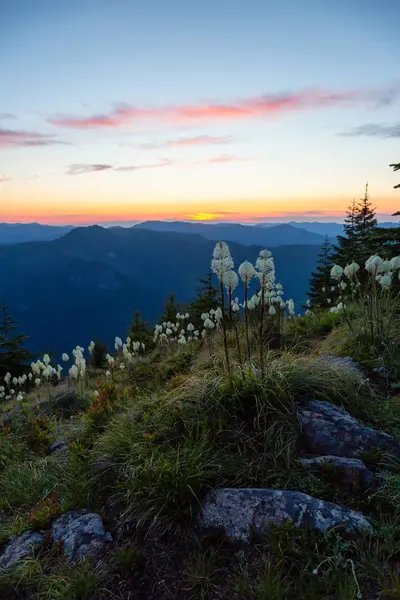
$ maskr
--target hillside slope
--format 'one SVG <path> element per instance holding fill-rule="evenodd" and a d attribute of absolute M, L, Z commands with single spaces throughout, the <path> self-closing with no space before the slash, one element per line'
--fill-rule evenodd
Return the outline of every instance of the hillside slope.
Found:
<path fill-rule="evenodd" d="M 107 229 L 97 226 L 74 229 L 64 237 L 54 241 L 0 246 L 0 296 L 10 305 L 14 318 L 32 337 L 32 349 L 63 351 L 96 335 L 109 344 L 117 333 L 125 334 L 136 308 L 141 311 L 145 319 L 154 322 L 160 313 L 167 295 L 173 291 L 179 301 L 186 302 L 194 298 L 198 279 L 204 276 L 209 269 L 214 242 L 197 235 L 157 232 L 137 228 L 127 229 L 123 228 Z M 278 280 L 284 285 L 286 297 L 293 297 L 297 304 L 304 301 L 309 275 L 315 264 L 319 246 L 300 246 L 275 247 L 274 254 Z M 247 259 L 254 262 L 261 247 L 230 244 L 236 266 Z"/>

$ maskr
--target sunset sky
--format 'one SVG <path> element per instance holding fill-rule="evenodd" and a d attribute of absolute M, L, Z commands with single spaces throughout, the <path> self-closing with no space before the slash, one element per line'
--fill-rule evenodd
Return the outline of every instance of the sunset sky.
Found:
<path fill-rule="evenodd" d="M 5 0 L 0 2 L 0 221 L 80 224 L 158 219 L 206 219 L 256 222 L 262 220 L 341 220 L 349 201 L 362 195 L 366 181 L 380 217 L 386 219 L 400 206 L 400 190 L 392 189 L 399 179 L 388 164 L 400 161 L 400 0 L 63 0 Z"/>

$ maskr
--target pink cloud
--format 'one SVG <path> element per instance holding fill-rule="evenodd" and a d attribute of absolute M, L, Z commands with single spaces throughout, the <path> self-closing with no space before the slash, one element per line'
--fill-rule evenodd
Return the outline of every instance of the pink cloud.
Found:
<path fill-rule="evenodd" d="M 133 171 L 147 169 L 160 168 L 170 166 L 173 164 L 173 161 L 166 159 L 159 162 L 159 163 L 140 165 L 136 165 L 117 167 L 114 169 L 117 171 Z"/>
<path fill-rule="evenodd" d="M 167 148 L 182 147 L 199 146 L 212 145 L 216 145 L 228 143 L 233 140 L 233 136 L 221 136 L 202 135 L 198 136 L 165 141 L 158 144 L 145 144 L 141 145 L 141 148 L 146 149 L 154 149 Z"/>
<path fill-rule="evenodd" d="M 225 163 L 240 162 L 249 161 L 253 159 L 234 156 L 219 156 L 221 157 L 216 157 L 212 158 L 199 160 L 189 164 L 195 165 L 210 164 L 218 164 Z"/>
<path fill-rule="evenodd" d="M 55 125 L 72 128 L 113 128 L 128 125 L 146 120 L 161 122 L 188 123 L 210 121 L 228 121 L 251 118 L 265 118 L 289 112 L 367 103 L 382 105 L 392 102 L 397 96 L 400 90 L 400 85 L 377 89 L 363 89 L 343 91 L 327 91 L 314 89 L 276 94 L 269 94 L 254 98 L 246 99 L 233 103 L 217 103 L 184 105 L 148 108 L 142 108 L 126 105 L 118 106 L 107 114 L 95 115 L 89 115 L 81 117 L 52 117 L 47 120 Z"/>
<path fill-rule="evenodd" d="M 63 143 L 57 140 L 51 135 L 46 135 L 35 132 L 19 131 L 8 129 L 4 129 L 0 128 L 0 149 L 8 148 L 38 146 L 46 146 L 59 143 Z"/>
<path fill-rule="evenodd" d="M 3 175 L 0 174 L 0 183 L 6 182 L 11 180 L 11 178 L 9 176 Z"/>

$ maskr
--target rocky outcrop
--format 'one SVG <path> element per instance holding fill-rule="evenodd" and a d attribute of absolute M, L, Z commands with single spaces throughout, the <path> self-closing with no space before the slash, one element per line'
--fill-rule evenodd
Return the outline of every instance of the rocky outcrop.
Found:
<path fill-rule="evenodd" d="M 209 492 L 204 499 L 202 516 L 200 522 L 200 527 L 204 529 L 215 527 L 223 527 L 227 536 L 231 538 L 241 538 L 247 541 L 250 528 L 262 533 L 269 524 L 280 525 L 292 521 L 296 526 L 326 532 L 332 528 L 341 526 L 348 532 L 355 533 L 361 531 L 372 532 L 372 527 L 369 521 L 362 513 L 331 503 L 320 500 L 303 493 L 294 491 L 263 489 L 247 489 L 221 488 Z"/>
<path fill-rule="evenodd" d="M 14 538 L 9 542 L 0 556 L 0 569 L 10 568 L 20 560 L 34 555 L 36 550 L 40 547 L 43 542 L 43 538 L 38 532 L 27 531 L 22 534 Z"/>
<path fill-rule="evenodd" d="M 304 458 L 299 461 L 302 467 L 307 470 L 317 470 L 329 472 L 331 470 L 334 475 L 339 477 L 341 484 L 349 486 L 371 487 L 375 482 L 374 474 L 366 467 L 363 461 L 353 458 L 348 458 L 330 455 L 311 458 Z"/>
<path fill-rule="evenodd" d="M 82 558 L 89 554 L 95 553 L 103 549 L 106 544 L 112 540 L 111 534 L 105 532 L 102 520 L 100 516 L 94 513 L 85 513 L 81 511 L 70 511 L 55 519 L 52 524 L 51 533 L 52 537 L 55 542 L 62 542 L 65 554 L 69 559 Z"/>
<path fill-rule="evenodd" d="M 385 450 L 400 456 L 400 444 L 394 437 L 386 433 L 364 426 L 344 409 L 325 401 L 313 400 L 308 402 L 306 406 L 299 408 L 298 413 L 303 432 L 304 440 L 309 451 L 313 453 L 323 455 L 330 454 L 343 457 L 358 457 L 363 453 L 377 448 Z"/>

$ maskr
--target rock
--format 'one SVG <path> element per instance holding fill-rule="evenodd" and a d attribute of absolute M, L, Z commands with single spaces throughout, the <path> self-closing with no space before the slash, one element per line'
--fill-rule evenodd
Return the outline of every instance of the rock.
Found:
<path fill-rule="evenodd" d="M 361 513 L 342 506 L 320 500 L 303 493 L 294 491 L 266 489 L 250 489 L 220 488 L 207 493 L 203 506 L 203 512 L 200 522 L 200 528 L 223 527 L 227 536 L 231 538 L 237 538 L 248 539 L 250 526 L 261 534 L 269 524 L 281 525 L 292 520 L 297 528 L 305 527 L 309 529 L 325 532 L 334 527 L 343 526 L 347 532 L 372 531 L 372 527 L 368 519 Z"/>
<path fill-rule="evenodd" d="M 363 452 L 370 451 L 374 448 L 380 448 L 400 456 L 400 444 L 395 437 L 383 432 L 364 426 L 344 409 L 334 405 L 326 401 L 312 400 L 304 407 L 299 408 L 298 413 L 302 428 L 305 442 L 310 452 L 322 455 L 332 455 L 344 457 L 359 457 Z"/>
<path fill-rule="evenodd" d="M 323 354 L 318 357 L 321 359 L 330 362 L 330 363 L 349 368 L 362 373 L 362 368 L 355 360 L 348 356 L 346 357 L 340 357 L 328 355 Z"/>
<path fill-rule="evenodd" d="M 0 557 L 0 568 L 3 569 L 13 566 L 21 559 L 29 556 L 33 556 L 36 550 L 40 547 L 43 542 L 43 538 L 38 532 L 27 531 L 22 534 L 14 538 L 8 543 Z"/>
<path fill-rule="evenodd" d="M 316 469 L 322 470 L 331 466 L 334 474 L 340 475 L 340 482 L 349 485 L 360 485 L 366 487 L 368 487 L 374 484 L 375 480 L 373 473 L 367 468 L 363 461 L 358 459 L 341 457 L 329 455 L 306 459 L 300 459 L 300 463 L 304 468 L 309 470 Z"/>
<path fill-rule="evenodd" d="M 68 451 L 68 447 L 67 442 L 65 439 L 61 438 L 57 440 L 56 440 L 52 443 L 48 449 L 48 454 L 52 454 L 58 452 L 63 452 Z"/>
<path fill-rule="evenodd" d="M 81 558 L 89 554 L 97 552 L 103 548 L 107 542 L 112 541 L 111 534 L 105 532 L 102 520 L 99 515 L 82 511 L 70 511 L 55 519 L 52 524 L 51 532 L 54 542 L 62 541 L 65 555 L 70 559 Z"/>

